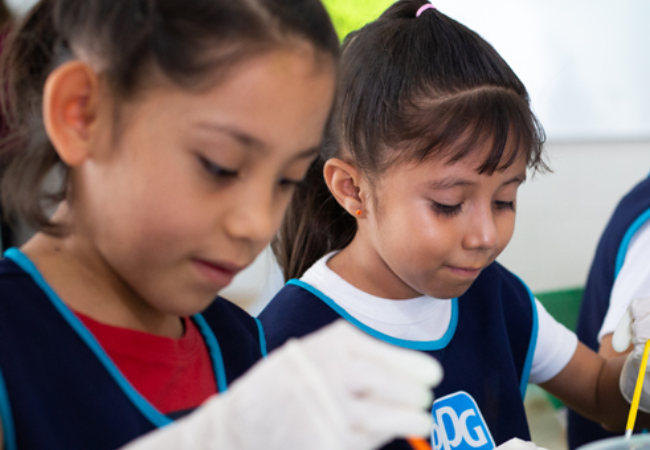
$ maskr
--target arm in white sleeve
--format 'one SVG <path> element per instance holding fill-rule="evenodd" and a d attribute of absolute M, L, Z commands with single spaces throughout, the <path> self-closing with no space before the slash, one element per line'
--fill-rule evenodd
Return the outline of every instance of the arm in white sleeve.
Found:
<path fill-rule="evenodd" d="M 630 242 L 630 245 L 626 254 L 624 263 L 615 281 L 610 297 L 609 307 L 597 340 L 601 341 L 603 336 L 613 333 L 621 318 L 627 309 L 632 299 L 650 297 L 650 221 L 637 231 Z"/>
<path fill-rule="evenodd" d="M 196 411 L 178 422 L 138 439 L 122 450 L 260 450 L 371 450 L 397 437 L 429 435 L 432 419 L 427 411 L 432 401 L 431 389 L 441 381 L 442 371 L 435 359 L 422 353 L 394 347 L 369 337 L 345 322 L 338 322 L 303 339 L 290 341 L 254 367 L 234 384 L 226 393 L 214 397 Z"/>
<path fill-rule="evenodd" d="M 573 356 L 578 346 L 578 340 L 576 335 L 554 319 L 546 310 L 540 302 L 536 298 L 536 303 L 538 319 L 538 335 L 531 367 L 529 382 L 535 384 L 543 383 L 555 377 L 569 362 Z"/>

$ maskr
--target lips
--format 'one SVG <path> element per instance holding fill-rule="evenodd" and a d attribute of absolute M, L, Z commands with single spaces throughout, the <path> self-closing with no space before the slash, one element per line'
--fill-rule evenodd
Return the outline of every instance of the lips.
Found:
<path fill-rule="evenodd" d="M 217 262 L 196 258 L 192 260 L 192 262 L 205 279 L 216 287 L 220 289 L 226 286 L 230 283 L 237 273 L 238 273 L 245 267 L 229 263 Z"/>
<path fill-rule="evenodd" d="M 463 267 L 447 265 L 448 269 L 453 273 L 459 276 L 466 277 L 474 277 L 478 276 L 485 266 L 475 267 Z"/>

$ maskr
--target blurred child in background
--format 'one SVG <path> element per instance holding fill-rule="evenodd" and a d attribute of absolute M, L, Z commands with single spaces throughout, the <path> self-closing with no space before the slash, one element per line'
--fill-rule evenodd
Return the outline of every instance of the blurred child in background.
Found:
<path fill-rule="evenodd" d="M 650 177 L 640 182 L 620 201 L 602 235 L 594 257 L 583 296 L 577 330 L 578 337 L 591 349 L 607 359 L 620 357 L 620 353 L 616 352 L 612 346 L 612 337 L 617 325 L 628 309 L 632 300 L 650 297 Z M 572 449 L 592 441 L 617 435 L 604 429 L 598 424 L 580 415 L 574 411 L 569 411 L 568 433 L 569 445 Z M 646 412 L 650 412 L 650 404 L 642 405 Z"/>

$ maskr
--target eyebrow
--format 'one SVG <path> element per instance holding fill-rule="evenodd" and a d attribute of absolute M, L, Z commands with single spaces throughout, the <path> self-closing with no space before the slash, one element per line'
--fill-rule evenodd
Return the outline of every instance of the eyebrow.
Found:
<path fill-rule="evenodd" d="M 244 146 L 252 149 L 263 150 L 268 146 L 260 139 L 235 127 L 216 123 L 199 122 L 197 127 L 205 130 L 215 132 L 226 134 Z"/>
<path fill-rule="evenodd" d="M 426 184 L 430 189 L 435 190 L 444 190 L 453 188 L 458 187 L 469 186 L 473 186 L 477 184 L 472 181 L 464 179 L 458 178 L 443 178 L 445 179 L 430 182 Z M 503 183 L 502 186 L 513 184 L 523 184 L 526 180 L 526 174 L 524 173 L 516 176 Z"/>
<path fill-rule="evenodd" d="M 320 146 L 316 146 L 305 150 L 299 153 L 294 159 L 309 159 L 318 156 L 320 152 Z"/>
<path fill-rule="evenodd" d="M 245 147 L 260 151 L 264 151 L 268 146 L 260 139 L 235 127 L 221 124 L 204 122 L 200 122 L 197 127 L 215 132 L 224 133 L 228 135 L 237 141 Z M 294 159 L 309 159 L 317 156 L 320 152 L 320 145 L 304 150 L 297 154 Z"/>

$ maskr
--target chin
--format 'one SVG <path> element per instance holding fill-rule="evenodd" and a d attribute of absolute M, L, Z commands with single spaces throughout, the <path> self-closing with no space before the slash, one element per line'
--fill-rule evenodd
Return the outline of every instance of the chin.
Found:
<path fill-rule="evenodd" d="M 426 294 L 432 297 L 440 299 L 451 299 L 459 297 L 466 293 L 469 288 L 471 287 L 472 283 L 468 283 L 461 286 L 440 286 L 432 287 L 431 290 L 426 291 Z"/>
<path fill-rule="evenodd" d="M 164 311 L 168 314 L 180 317 L 190 317 L 195 315 L 201 313 L 210 306 L 217 296 L 215 292 L 214 294 L 208 297 L 204 295 L 200 298 L 195 297 L 181 304 L 175 303 L 169 304 L 164 306 Z"/>

